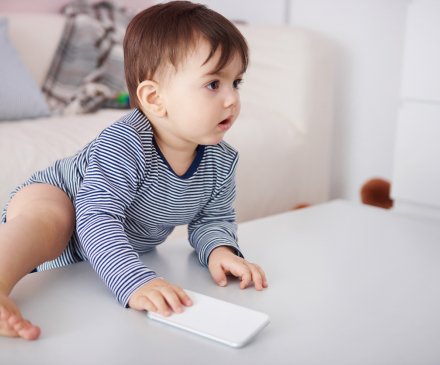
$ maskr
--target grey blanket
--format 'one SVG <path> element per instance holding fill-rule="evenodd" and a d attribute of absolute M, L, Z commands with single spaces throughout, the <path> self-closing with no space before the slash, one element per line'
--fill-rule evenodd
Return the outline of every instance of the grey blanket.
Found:
<path fill-rule="evenodd" d="M 135 14 L 134 11 L 108 1 L 92 4 L 85 1 L 74 1 L 63 8 L 62 12 L 66 15 L 67 19 L 63 34 L 45 82 L 43 88 L 49 107 L 53 110 L 68 114 L 80 114 L 93 111 L 105 105 L 107 101 L 116 99 L 118 94 L 127 91 L 124 74 L 122 44 L 127 25 Z"/>

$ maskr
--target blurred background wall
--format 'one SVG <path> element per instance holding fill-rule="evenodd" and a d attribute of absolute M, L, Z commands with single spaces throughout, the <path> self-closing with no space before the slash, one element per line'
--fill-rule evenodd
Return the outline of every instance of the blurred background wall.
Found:
<path fill-rule="evenodd" d="M 397 111 L 400 104 L 400 92 L 407 6 L 411 0 L 203 0 L 197 2 L 205 4 L 232 20 L 241 20 L 255 24 L 289 24 L 311 28 L 325 35 L 334 42 L 337 55 L 337 76 L 331 183 L 331 198 L 344 198 L 354 201 L 360 201 L 359 191 L 364 182 L 374 177 L 380 177 L 391 180 L 393 165 L 393 155 L 396 129 Z M 0 0 L 0 12 L 56 12 L 68 1 L 62 0 Z M 147 0 L 123 0 L 122 4 L 138 10 L 163 1 Z"/>

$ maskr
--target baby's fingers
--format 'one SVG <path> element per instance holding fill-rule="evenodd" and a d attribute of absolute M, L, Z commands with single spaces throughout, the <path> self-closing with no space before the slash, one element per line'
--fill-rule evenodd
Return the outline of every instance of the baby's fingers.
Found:
<path fill-rule="evenodd" d="M 239 285 L 241 289 L 245 289 L 250 283 L 252 279 L 252 272 L 249 266 L 246 265 L 247 261 L 244 260 L 244 263 L 239 266 L 241 267 L 237 270 L 237 274 L 231 271 L 234 275 L 240 277 L 241 281 L 240 285 Z"/>
<path fill-rule="evenodd" d="M 244 289 L 250 284 L 251 280 L 251 273 L 246 272 L 246 273 L 242 275 L 241 280 L 242 280 L 240 284 L 240 288 L 243 289 Z"/>
<path fill-rule="evenodd" d="M 255 289 L 260 291 L 263 290 L 263 286 L 267 288 L 267 282 L 265 278 L 265 275 L 262 269 L 256 264 L 249 263 L 248 261 L 244 260 L 244 265 L 246 269 L 243 270 L 241 277 L 242 281 L 240 284 L 240 288 L 243 289 L 249 285 L 251 280 L 255 283 Z"/>
<path fill-rule="evenodd" d="M 182 303 L 186 306 L 190 306 L 193 304 L 191 299 L 190 298 L 184 290 L 178 286 L 173 286 L 173 288 L 179 298 L 181 303 Z"/>
<path fill-rule="evenodd" d="M 157 312 L 158 309 L 157 308 L 148 298 L 144 296 L 141 296 L 136 300 L 137 301 L 130 306 L 134 309 L 141 310 L 145 310 L 153 312 Z"/>
<path fill-rule="evenodd" d="M 155 290 L 150 293 L 149 292 L 148 298 L 157 308 L 159 313 L 162 315 L 167 317 L 167 316 L 171 315 L 171 313 L 167 304 L 164 297 L 160 291 L 156 290 Z"/>
<path fill-rule="evenodd" d="M 268 287 L 267 279 L 265 274 L 261 267 L 259 265 L 255 264 L 252 264 L 256 267 L 260 274 L 262 279 L 262 286 L 266 288 Z"/>
<path fill-rule="evenodd" d="M 247 264 L 251 270 L 252 274 L 252 280 L 254 281 L 255 285 L 255 289 L 261 291 L 263 290 L 263 287 L 268 287 L 267 280 L 264 272 L 259 265 L 251 263 L 247 263 Z"/>
<path fill-rule="evenodd" d="M 220 263 L 216 263 L 209 266 L 209 270 L 213 278 L 216 282 L 217 284 L 221 286 L 225 286 L 227 283 L 227 281 L 225 273 Z"/>
<path fill-rule="evenodd" d="M 262 279 L 261 275 L 259 271 L 256 267 L 255 264 L 247 263 L 247 265 L 250 269 L 252 273 L 252 280 L 253 280 L 255 285 L 255 289 L 260 291 L 263 290 L 262 283 Z"/>

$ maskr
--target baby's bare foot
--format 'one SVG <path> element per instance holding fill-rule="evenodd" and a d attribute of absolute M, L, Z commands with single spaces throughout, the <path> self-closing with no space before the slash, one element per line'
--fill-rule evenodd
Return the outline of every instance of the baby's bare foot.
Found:
<path fill-rule="evenodd" d="M 28 340 L 34 340 L 38 338 L 40 334 L 40 330 L 38 326 L 33 326 L 29 321 L 23 319 L 17 306 L 12 300 L 3 294 L 0 294 L 0 336 L 13 337 L 20 337 L 24 338 Z"/>

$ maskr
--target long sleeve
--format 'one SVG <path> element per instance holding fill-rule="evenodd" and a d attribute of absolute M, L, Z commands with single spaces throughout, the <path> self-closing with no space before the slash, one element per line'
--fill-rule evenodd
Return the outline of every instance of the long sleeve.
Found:
<path fill-rule="evenodd" d="M 141 286 L 158 277 L 155 272 L 149 269 L 139 260 L 139 256 L 130 244 L 124 231 L 125 211 L 133 201 L 145 173 L 146 163 L 139 135 L 133 127 L 122 123 L 116 123 L 103 131 L 94 142 L 84 180 L 76 198 L 76 209 L 77 229 L 80 241 L 93 267 L 115 295 L 117 299 L 122 305 L 126 306 L 133 292 Z"/>
<path fill-rule="evenodd" d="M 215 190 L 212 197 L 196 216 L 188 226 L 189 239 L 191 246 L 195 248 L 200 262 L 203 266 L 208 266 L 208 259 L 210 254 L 216 247 L 223 246 L 230 246 L 235 248 L 237 255 L 244 258 L 238 246 L 237 227 L 235 220 L 236 216 L 235 210 L 232 205 L 236 195 L 235 178 L 235 174 L 238 157 L 237 153 L 228 173 Z"/>

